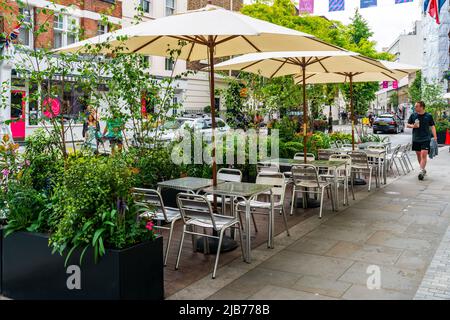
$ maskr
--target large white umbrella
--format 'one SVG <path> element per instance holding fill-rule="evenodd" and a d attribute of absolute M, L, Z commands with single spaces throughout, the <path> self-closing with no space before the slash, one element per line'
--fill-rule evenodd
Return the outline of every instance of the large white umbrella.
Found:
<path fill-rule="evenodd" d="M 353 91 L 353 83 L 360 82 L 370 82 L 393 81 L 398 81 L 412 73 L 420 70 L 420 67 L 388 61 L 378 61 L 391 72 L 382 71 L 374 72 L 364 72 L 362 69 L 358 72 L 343 72 L 321 73 L 307 74 L 305 78 L 307 84 L 313 84 L 344 83 L 350 83 L 350 107 L 352 126 L 352 145 L 354 150 L 354 123 L 355 123 Z M 296 83 L 303 84 L 304 80 L 303 75 L 296 75 L 295 78 Z"/>
<path fill-rule="evenodd" d="M 298 52 L 276 52 L 256 53 L 244 55 L 216 65 L 216 70 L 237 70 L 255 73 L 270 78 L 281 76 L 300 74 L 302 79 L 303 89 L 303 125 L 304 147 L 304 160 L 306 163 L 307 123 L 307 108 L 306 95 L 307 73 L 311 72 L 323 74 L 353 72 L 376 72 L 390 74 L 395 78 L 395 74 L 389 70 L 380 62 L 349 51 L 300 51 Z"/>
<path fill-rule="evenodd" d="M 208 59 L 210 68 L 210 98 L 212 118 L 213 164 L 213 181 L 216 186 L 216 171 L 214 130 L 215 126 L 214 89 L 214 58 L 243 54 L 253 52 L 262 52 L 280 50 L 288 51 L 299 50 L 311 51 L 318 50 L 340 51 L 344 49 L 323 42 L 311 35 L 253 18 L 214 6 L 208 5 L 202 9 L 160 18 L 82 41 L 57 50 L 63 52 L 79 52 L 88 51 L 85 47 L 107 42 L 109 46 L 102 49 L 100 53 L 110 53 L 115 48 L 124 46 L 123 52 L 151 55 L 167 56 L 168 49 L 179 49 L 179 42 L 181 41 L 187 44 L 181 48 L 179 58 L 190 61 Z"/>

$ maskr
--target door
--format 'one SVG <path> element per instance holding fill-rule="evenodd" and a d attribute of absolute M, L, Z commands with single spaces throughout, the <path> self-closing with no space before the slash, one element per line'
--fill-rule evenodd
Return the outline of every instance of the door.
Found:
<path fill-rule="evenodd" d="M 25 139 L 25 107 L 26 103 L 25 100 L 26 92 L 19 90 L 11 90 L 11 109 L 10 113 L 11 125 L 11 132 L 14 139 Z"/>

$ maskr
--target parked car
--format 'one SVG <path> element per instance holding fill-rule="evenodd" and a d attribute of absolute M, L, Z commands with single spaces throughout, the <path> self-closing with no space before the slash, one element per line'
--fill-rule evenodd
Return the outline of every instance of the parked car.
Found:
<path fill-rule="evenodd" d="M 397 134 L 401 132 L 404 132 L 404 121 L 396 115 L 390 114 L 383 114 L 376 117 L 373 123 L 373 133 L 375 134 L 381 131 L 381 132 L 386 133 L 395 133 Z"/>
<path fill-rule="evenodd" d="M 158 130 L 162 133 L 158 135 L 158 139 L 162 141 L 172 141 L 177 139 L 181 137 L 181 133 L 184 128 L 188 128 L 194 130 L 194 132 L 201 132 L 207 141 L 212 134 L 212 119 L 209 117 L 193 118 L 183 117 L 179 117 L 172 121 L 168 121 L 159 127 L 158 126 Z M 216 128 L 215 132 L 217 136 L 224 134 L 231 129 L 226 122 L 220 118 L 216 118 Z M 154 135 L 156 132 L 154 130 Z"/>

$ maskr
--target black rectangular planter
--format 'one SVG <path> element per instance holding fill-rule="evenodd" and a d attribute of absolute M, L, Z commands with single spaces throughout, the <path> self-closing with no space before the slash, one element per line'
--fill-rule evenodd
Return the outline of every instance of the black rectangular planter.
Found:
<path fill-rule="evenodd" d="M 446 131 L 439 131 L 441 132 L 437 132 L 437 143 L 439 144 L 443 144 L 445 143 L 446 135 Z"/>
<path fill-rule="evenodd" d="M 87 299 L 113 299 L 160 300 L 164 298 L 163 245 L 162 237 L 158 237 L 155 241 L 142 243 L 122 250 L 107 249 L 105 255 L 95 264 L 91 248 L 87 250 L 81 266 L 79 266 L 79 258 L 80 252 L 75 252 L 68 263 L 66 268 L 64 267 L 65 257 L 56 253 L 52 255 L 47 235 L 24 232 L 17 232 L 3 239 L 2 248 L 3 272 L 3 296 L 15 299 L 60 299 L 64 300 Z M 77 278 L 81 288 L 73 288 L 77 283 Z"/>
<path fill-rule="evenodd" d="M 0 223 L 0 294 L 2 294 L 2 284 L 3 266 L 3 262 L 2 264 L 3 259 L 2 250 L 3 232 L 3 227 Z"/>

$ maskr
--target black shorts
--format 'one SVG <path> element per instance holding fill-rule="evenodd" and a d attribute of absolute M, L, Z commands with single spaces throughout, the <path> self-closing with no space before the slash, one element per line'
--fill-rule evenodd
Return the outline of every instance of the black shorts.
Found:
<path fill-rule="evenodd" d="M 423 142 L 413 142 L 412 145 L 412 150 L 414 151 L 418 151 L 427 150 L 429 153 L 430 149 L 430 142 L 432 141 L 425 141 Z"/>

